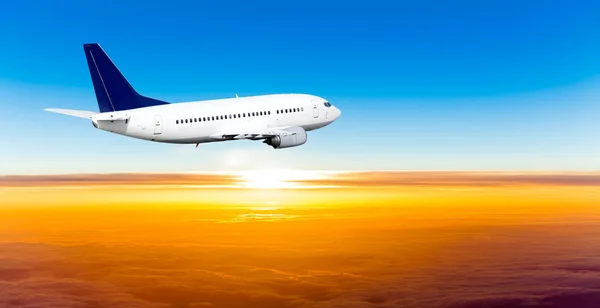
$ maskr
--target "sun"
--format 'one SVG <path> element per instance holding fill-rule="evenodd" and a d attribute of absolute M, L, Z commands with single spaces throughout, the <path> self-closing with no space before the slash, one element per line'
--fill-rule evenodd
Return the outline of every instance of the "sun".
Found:
<path fill-rule="evenodd" d="M 239 184 L 246 188 L 263 189 L 294 189 L 307 187 L 307 185 L 302 182 L 309 180 L 315 180 L 323 177 L 324 176 L 317 171 L 281 169 L 274 170 L 259 170 L 236 172 L 239 176 Z"/>

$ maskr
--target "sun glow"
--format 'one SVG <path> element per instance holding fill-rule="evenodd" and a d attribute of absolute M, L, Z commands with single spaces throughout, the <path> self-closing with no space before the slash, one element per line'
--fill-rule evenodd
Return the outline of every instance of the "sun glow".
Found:
<path fill-rule="evenodd" d="M 302 170 L 278 169 L 274 170 L 259 170 L 240 172 L 236 173 L 239 175 L 240 185 L 247 188 L 262 189 L 295 189 L 308 187 L 309 186 L 303 183 L 304 181 L 321 179 L 326 178 L 326 174 L 320 171 Z"/>

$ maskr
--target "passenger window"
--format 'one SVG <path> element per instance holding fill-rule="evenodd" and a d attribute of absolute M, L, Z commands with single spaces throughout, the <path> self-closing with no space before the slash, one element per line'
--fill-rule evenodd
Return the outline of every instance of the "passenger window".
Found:
<path fill-rule="evenodd" d="M 303 112 L 303 107 L 301 107 L 301 111 Z"/>
<path fill-rule="evenodd" d="M 185 119 L 185 123 L 188 123 L 188 121 L 189 120 Z"/>
<path fill-rule="evenodd" d="M 179 124 L 179 120 L 176 120 L 176 124 Z"/>
<path fill-rule="evenodd" d="M 255 112 L 252 112 L 252 116 L 255 116 Z"/>
<path fill-rule="evenodd" d="M 268 115 L 270 115 L 270 111 L 268 111 Z"/>

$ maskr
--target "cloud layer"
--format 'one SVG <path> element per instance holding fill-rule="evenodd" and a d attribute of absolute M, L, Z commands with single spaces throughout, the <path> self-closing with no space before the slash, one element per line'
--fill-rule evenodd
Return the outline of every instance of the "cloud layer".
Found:
<path fill-rule="evenodd" d="M 320 187 L 324 186 L 343 187 L 383 187 L 405 186 L 440 187 L 483 187 L 506 186 L 600 186 L 600 173 L 591 172 L 585 173 L 568 172 L 562 173 L 529 173 L 507 172 L 414 172 L 386 171 L 347 172 L 323 171 L 304 172 L 301 176 L 296 176 L 298 172 L 290 171 L 288 175 L 273 180 L 296 183 L 298 187 Z M 128 185 L 142 186 L 147 185 L 176 186 L 193 185 L 199 187 L 247 187 L 246 183 L 254 179 L 242 172 L 234 173 L 140 173 L 94 174 L 44 175 L 18 175 L 0 176 L 0 187 L 50 187 L 73 186 L 85 187 L 89 186 Z M 260 179 L 268 181 L 271 176 L 267 171 Z M 254 178 L 259 178 L 262 172 L 256 171 Z"/>
<path fill-rule="evenodd" d="M 482 207 L 480 216 L 450 225 L 433 222 L 442 212 L 428 213 L 425 219 L 421 210 L 365 208 L 351 210 L 343 208 L 259 210 L 228 209 L 214 210 L 180 208 L 171 206 L 160 209 L 85 209 L 11 210 L 0 216 L 0 307 L 296 307 L 300 308 L 359 307 L 435 307 L 458 308 L 494 307 L 598 307 L 600 303 L 600 279 L 598 211 L 567 217 L 561 214 L 552 222 L 538 220 L 533 213 L 525 222 L 518 217 L 502 225 L 487 225 L 481 217 L 492 215 L 514 217 L 510 211 L 498 213 Z M 231 223 L 241 216 L 267 214 L 301 217 L 303 219 L 244 220 Z"/>

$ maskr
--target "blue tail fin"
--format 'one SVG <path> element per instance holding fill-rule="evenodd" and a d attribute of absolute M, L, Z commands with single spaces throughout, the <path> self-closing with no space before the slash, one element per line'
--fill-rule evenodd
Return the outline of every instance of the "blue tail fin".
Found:
<path fill-rule="evenodd" d="M 92 44 L 84 44 L 84 49 L 94 88 L 100 112 L 108 112 L 132 109 L 153 106 L 169 104 L 166 102 L 154 99 L 143 96 L 137 93 L 125 78 L 103 50 L 99 44 L 94 43 Z"/>

